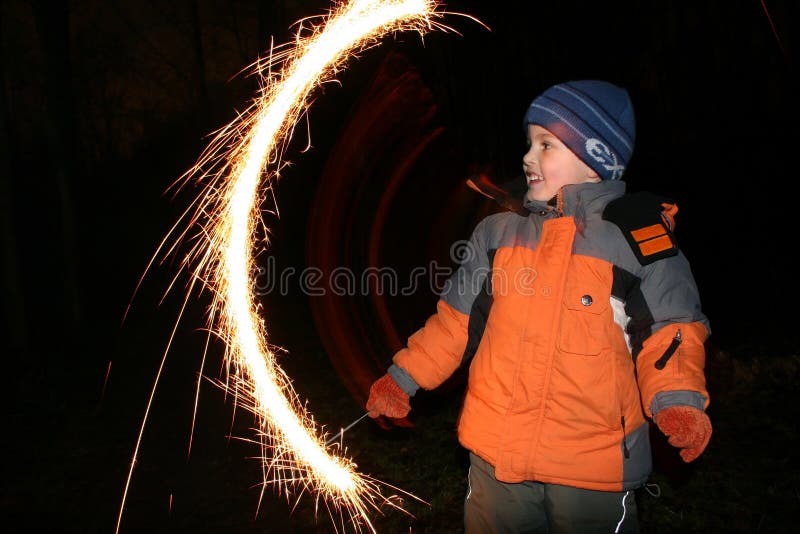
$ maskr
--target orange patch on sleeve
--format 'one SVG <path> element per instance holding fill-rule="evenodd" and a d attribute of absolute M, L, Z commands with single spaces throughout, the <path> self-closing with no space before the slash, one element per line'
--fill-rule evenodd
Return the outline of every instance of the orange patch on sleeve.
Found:
<path fill-rule="evenodd" d="M 631 234 L 637 242 L 639 242 L 659 236 L 665 234 L 664 227 L 660 224 L 655 224 L 636 230 L 632 231 Z"/>
<path fill-rule="evenodd" d="M 644 242 L 639 244 L 640 250 L 644 256 L 648 256 L 672 248 L 673 244 L 670 238 L 666 234 L 661 236 Z"/>

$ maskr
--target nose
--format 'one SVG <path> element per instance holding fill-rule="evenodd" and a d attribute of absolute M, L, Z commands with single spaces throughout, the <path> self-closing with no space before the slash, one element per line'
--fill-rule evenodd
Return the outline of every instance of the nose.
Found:
<path fill-rule="evenodd" d="M 526 165 L 532 165 L 537 162 L 535 151 L 532 145 L 523 156 L 523 163 Z"/>

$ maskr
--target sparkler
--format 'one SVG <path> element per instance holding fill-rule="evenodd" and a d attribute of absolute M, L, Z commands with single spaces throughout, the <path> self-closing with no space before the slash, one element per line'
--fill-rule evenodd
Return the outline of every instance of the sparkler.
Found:
<path fill-rule="evenodd" d="M 375 530 L 366 513 L 384 503 L 394 506 L 392 498 L 384 498 L 378 481 L 357 472 L 354 462 L 326 451 L 327 442 L 318 432 L 314 421 L 301 404 L 286 375 L 277 364 L 251 288 L 258 243 L 256 236 L 261 206 L 283 166 L 283 153 L 298 121 L 307 110 L 312 90 L 334 77 L 350 58 L 377 44 L 380 38 L 393 32 L 411 30 L 423 34 L 431 29 L 451 30 L 437 21 L 441 16 L 435 0 L 354 0 L 346 4 L 336 4 L 330 13 L 319 22 L 309 19 L 301 20 L 294 45 L 274 48 L 269 59 L 252 66 L 263 82 L 261 94 L 241 117 L 218 132 L 196 163 L 176 184 L 185 184 L 190 178 L 205 182 L 204 189 L 168 234 L 156 254 L 172 254 L 182 240 L 189 238 L 189 228 L 202 228 L 189 253 L 183 260 L 180 271 L 188 270 L 192 274 L 184 306 L 197 283 L 211 291 L 213 298 L 209 316 L 212 331 L 225 342 L 226 381 L 217 384 L 236 395 L 237 402 L 256 414 L 263 457 L 264 487 L 270 482 L 289 496 L 293 490 L 317 492 L 330 510 L 346 511 L 355 528 Z M 118 532 L 144 425 L 143 420 L 116 527 Z M 145 422 L 153 397 L 152 392 L 145 415 Z M 188 222 L 184 231 L 177 230 L 180 225 Z M 167 239 L 176 237 L 168 247 Z"/>

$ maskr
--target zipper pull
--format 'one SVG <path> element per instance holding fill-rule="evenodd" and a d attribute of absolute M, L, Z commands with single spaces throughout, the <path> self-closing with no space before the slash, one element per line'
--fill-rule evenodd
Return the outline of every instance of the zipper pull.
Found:
<path fill-rule="evenodd" d="M 631 458 L 630 457 L 630 453 L 627 444 L 625 425 L 625 420 L 624 416 L 621 416 L 621 423 L 623 434 L 623 439 L 622 443 L 624 456 L 627 459 Z"/>
<path fill-rule="evenodd" d="M 670 345 L 659 359 L 654 364 L 656 369 L 661 370 L 665 367 L 668 361 L 673 355 L 682 341 L 681 331 L 682 330 L 678 329 Z"/>

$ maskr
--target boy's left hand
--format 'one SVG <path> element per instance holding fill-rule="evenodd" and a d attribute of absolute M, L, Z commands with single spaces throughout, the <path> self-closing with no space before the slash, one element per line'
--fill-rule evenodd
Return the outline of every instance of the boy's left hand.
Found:
<path fill-rule="evenodd" d="M 683 460 L 688 463 L 696 459 L 706 447 L 712 433 L 712 426 L 710 420 L 704 411 L 688 406 L 672 406 L 659 411 L 655 419 L 658 428 L 668 437 L 668 444 L 681 449 L 680 454 Z"/>

